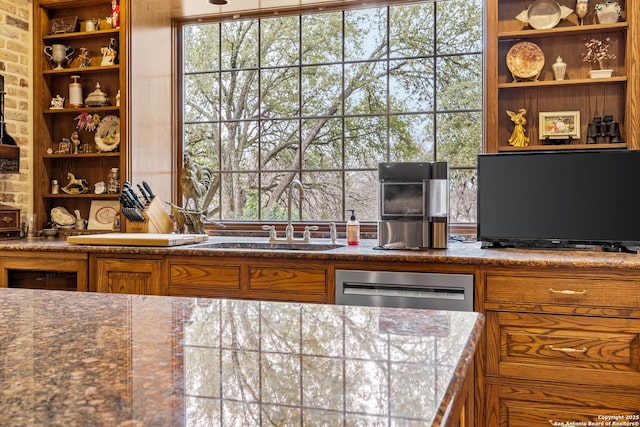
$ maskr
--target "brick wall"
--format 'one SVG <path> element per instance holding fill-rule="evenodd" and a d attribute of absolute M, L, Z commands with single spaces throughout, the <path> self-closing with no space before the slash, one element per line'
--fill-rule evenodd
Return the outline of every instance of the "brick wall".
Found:
<path fill-rule="evenodd" d="M 32 149 L 33 145 L 32 128 L 32 96 L 31 92 L 32 82 L 32 0 L 0 0 L 0 72 L 5 78 L 5 119 L 8 133 L 16 140 L 20 150 L 20 173 L 0 173 L 0 204 L 4 204 L 21 209 L 23 217 L 32 210 Z"/>

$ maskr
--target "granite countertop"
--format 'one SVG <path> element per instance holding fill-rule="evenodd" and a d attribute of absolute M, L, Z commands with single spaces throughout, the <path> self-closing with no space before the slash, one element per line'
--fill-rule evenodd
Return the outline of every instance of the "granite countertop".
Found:
<path fill-rule="evenodd" d="M 321 251 L 240 249 L 226 248 L 202 248 L 207 244 L 225 242 L 267 242 L 267 237 L 243 237 L 211 236 L 206 243 L 172 247 L 152 247 L 73 245 L 63 240 L 42 238 L 17 239 L 0 241 L 0 250 L 19 251 L 54 251 L 117 254 L 202 256 L 228 256 L 262 258 L 310 259 L 354 262 L 363 261 L 434 263 L 451 264 L 535 267 L 608 268 L 623 268 L 633 270 L 640 270 L 640 255 L 627 253 L 604 252 L 596 248 L 569 250 L 516 249 L 511 248 L 493 249 L 482 248 L 480 242 L 450 242 L 448 249 L 412 250 L 380 250 L 374 249 L 378 244 L 377 240 L 363 239 L 358 246 L 347 246 L 343 238 L 337 242 L 344 245 L 336 249 Z M 329 239 L 312 239 L 317 243 L 329 243 Z"/>
<path fill-rule="evenodd" d="M 453 403 L 457 399 L 485 320 L 478 313 L 245 301 L 46 291 L 0 288 L 0 424 L 16 426 L 59 425 L 126 426 L 243 425 L 449 425 Z"/>

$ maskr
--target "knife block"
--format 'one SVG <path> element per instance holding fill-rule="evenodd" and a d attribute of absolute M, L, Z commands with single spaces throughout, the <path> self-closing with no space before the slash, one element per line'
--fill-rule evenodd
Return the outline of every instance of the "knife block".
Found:
<path fill-rule="evenodd" d="M 161 201 L 156 196 L 141 212 L 146 221 L 142 222 L 137 222 L 131 221 L 125 218 L 125 231 L 133 233 L 157 233 L 164 234 L 174 232 L 175 226 L 169 214 L 163 206 Z"/>

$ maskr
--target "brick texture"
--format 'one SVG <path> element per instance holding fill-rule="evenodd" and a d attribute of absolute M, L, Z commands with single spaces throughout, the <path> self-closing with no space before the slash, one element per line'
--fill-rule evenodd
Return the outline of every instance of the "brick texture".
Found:
<path fill-rule="evenodd" d="M 0 173 L 0 203 L 21 209 L 21 214 L 23 218 L 32 211 L 32 179 L 33 115 L 31 91 L 32 81 L 32 0 L 0 0 L 0 72 L 5 78 L 5 118 L 8 133 L 16 140 L 20 150 L 20 173 Z"/>

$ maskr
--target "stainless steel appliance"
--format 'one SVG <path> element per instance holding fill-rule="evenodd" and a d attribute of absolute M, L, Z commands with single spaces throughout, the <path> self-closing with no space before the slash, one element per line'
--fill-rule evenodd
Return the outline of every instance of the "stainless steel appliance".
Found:
<path fill-rule="evenodd" d="M 394 163 L 380 163 L 378 168 L 379 184 L 379 213 L 378 234 L 379 244 L 386 248 L 446 248 L 448 239 L 448 214 L 449 208 L 448 177 L 448 164 L 444 162 L 396 162 Z"/>
<path fill-rule="evenodd" d="M 473 311 L 473 274 L 420 273 L 408 272 L 375 271 L 355 270 L 336 270 L 336 291 L 335 300 L 337 305 L 349 305 L 428 309 L 466 311 Z"/>

